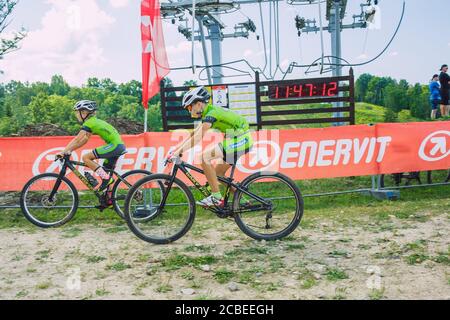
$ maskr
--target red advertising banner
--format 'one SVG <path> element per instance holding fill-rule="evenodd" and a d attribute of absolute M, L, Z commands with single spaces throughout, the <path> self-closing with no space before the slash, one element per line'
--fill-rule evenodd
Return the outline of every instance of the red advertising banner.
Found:
<path fill-rule="evenodd" d="M 255 143 L 251 152 L 240 160 L 237 166 L 237 180 L 242 179 L 252 173 L 262 171 L 279 171 L 297 180 L 372 175 L 401 172 L 450 169 L 450 122 L 432 122 L 397 124 L 380 124 L 373 126 L 363 125 L 316 129 L 277 130 L 254 132 Z M 47 172 L 58 172 L 60 164 L 54 161 L 54 155 L 63 149 L 72 137 L 30 137 L 28 138 L 0 138 L 0 191 L 19 191 L 28 180 L 36 175 Z M 188 132 L 176 132 L 172 133 L 149 133 L 136 136 L 123 136 L 128 153 L 120 159 L 116 169 L 120 173 L 135 169 L 144 169 L 157 173 L 166 172 L 170 169 L 163 167 L 164 159 L 170 150 L 188 136 Z M 208 134 L 204 140 L 203 146 L 197 146 L 184 156 L 186 161 L 199 165 L 201 151 L 209 145 L 219 143 L 223 137 L 219 134 Z M 73 153 L 72 160 L 80 160 L 85 153 L 103 144 L 101 140 L 95 136 L 85 147 Z M 69 177 L 79 188 L 83 187 L 70 172 Z M 204 181 L 203 177 L 194 174 L 200 181 Z M 79 168 L 82 173 L 84 168 Z"/>

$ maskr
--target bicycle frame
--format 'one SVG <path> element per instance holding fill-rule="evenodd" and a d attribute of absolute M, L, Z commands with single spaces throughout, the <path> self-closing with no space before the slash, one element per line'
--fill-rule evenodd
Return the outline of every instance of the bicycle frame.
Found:
<path fill-rule="evenodd" d="M 226 210 L 230 196 L 231 190 L 232 188 L 243 193 L 261 203 L 263 205 L 253 206 L 244 210 L 239 210 L 239 213 L 244 212 L 251 212 L 272 207 L 271 203 L 241 187 L 241 184 L 234 183 L 234 175 L 236 167 L 235 164 L 232 168 L 230 177 L 218 177 L 219 182 L 226 184 L 226 189 L 224 201 L 224 208 L 215 207 L 207 209 L 219 215 L 226 215 L 232 213 L 236 213 L 231 207 L 230 211 Z M 205 175 L 204 171 L 185 162 L 178 163 L 174 163 L 174 167 L 171 175 L 172 177 L 161 202 L 161 207 L 164 207 L 169 193 L 179 170 L 181 170 L 185 175 L 202 194 L 206 197 L 210 196 L 212 194 L 204 187 L 190 174 L 189 170 L 197 172 L 203 175 Z"/>
<path fill-rule="evenodd" d="M 60 186 L 62 179 L 66 174 L 69 168 L 81 181 L 88 189 L 96 195 L 101 203 L 103 198 L 104 194 L 93 188 L 90 184 L 87 178 L 81 174 L 80 170 L 77 170 L 75 166 L 88 167 L 85 163 L 70 160 L 70 156 L 66 156 L 62 159 L 58 160 L 63 161 L 63 165 L 58 178 L 49 197 L 50 200 L 53 200 L 53 198 L 57 192 Z M 129 187 L 132 185 L 125 180 L 116 172 L 114 170 L 110 170 L 110 175 L 115 176 Z"/>

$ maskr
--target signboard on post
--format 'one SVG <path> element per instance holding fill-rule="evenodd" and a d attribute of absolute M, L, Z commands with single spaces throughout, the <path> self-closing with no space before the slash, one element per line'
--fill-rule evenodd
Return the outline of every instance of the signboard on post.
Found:
<path fill-rule="evenodd" d="M 225 86 L 213 86 L 212 89 L 212 97 L 213 105 L 216 106 L 223 107 L 227 107 L 228 105 L 227 92 L 227 87 Z"/>
<path fill-rule="evenodd" d="M 229 85 L 229 99 L 230 97 L 229 109 L 234 112 L 245 117 L 250 124 L 257 124 L 256 95 L 256 86 L 253 84 L 245 84 L 241 85 Z"/>

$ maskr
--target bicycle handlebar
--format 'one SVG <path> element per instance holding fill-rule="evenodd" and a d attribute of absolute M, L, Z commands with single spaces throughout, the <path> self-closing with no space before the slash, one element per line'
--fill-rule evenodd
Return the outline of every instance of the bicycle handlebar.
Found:
<path fill-rule="evenodd" d="M 166 167 L 169 163 L 176 163 L 178 164 L 182 162 L 181 158 L 182 158 L 183 155 L 182 154 L 178 157 L 170 158 L 171 157 L 167 158 L 164 162 L 164 166 Z"/>
<path fill-rule="evenodd" d="M 62 156 L 62 157 L 57 155 L 56 157 L 55 155 L 55 159 L 54 162 L 59 161 L 71 160 L 70 159 L 71 155 L 66 155 Z"/>

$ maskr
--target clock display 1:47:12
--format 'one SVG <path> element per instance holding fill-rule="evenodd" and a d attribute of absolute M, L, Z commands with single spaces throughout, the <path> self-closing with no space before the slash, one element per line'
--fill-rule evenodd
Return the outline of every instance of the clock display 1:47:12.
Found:
<path fill-rule="evenodd" d="M 307 84 L 272 86 L 269 89 L 269 95 L 271 99 L 287 99 L 291 98 L 314 97 L 329 97 L 336 96 L 338 92 L 338 82 L 328 82 L 330 83 Z"/>

